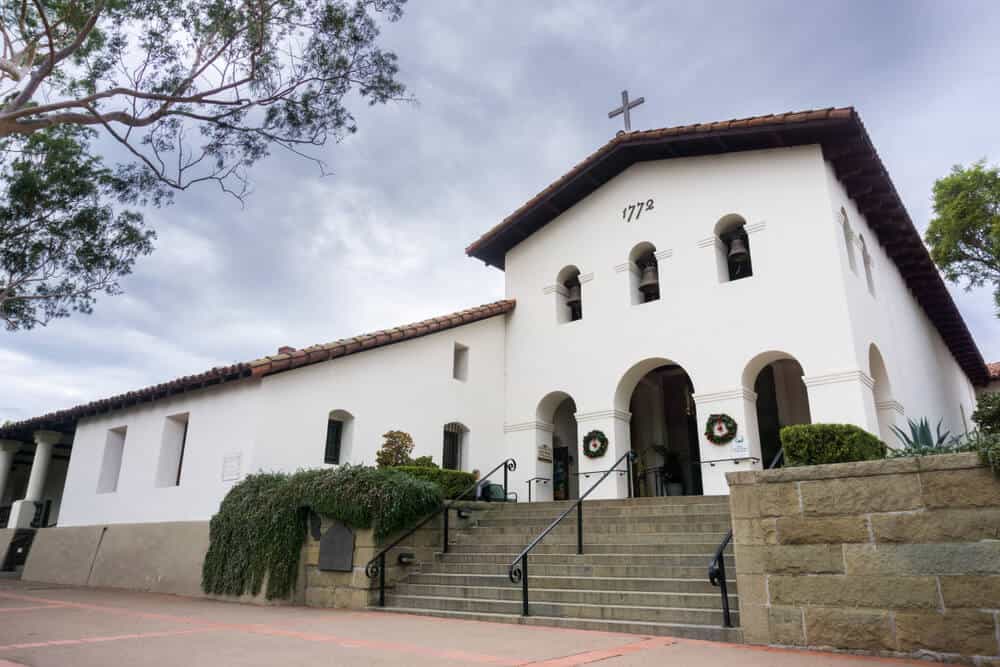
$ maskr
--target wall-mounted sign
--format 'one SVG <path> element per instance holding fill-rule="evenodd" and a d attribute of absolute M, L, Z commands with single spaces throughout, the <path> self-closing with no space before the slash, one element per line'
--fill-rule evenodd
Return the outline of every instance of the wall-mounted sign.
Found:
<path fill-rule="evenodd" d="M 240 479 L 242 472 L 242 452 L 235 452 L 224 455 L 222 466 L 222 481 L 234 481 Z"/>
<path fill-rule="evenodd" d="M 537 450 L 537 460 L 545 462 L 553 462 L 553 454 L 552 447 L 549 445 L 544 443 L 538 445 Z"/>
<path fill-rule="evenodd" d="M 748 444 L 743 435 L 739 435 L 733 440 L 732 447 L 732 454 L 734 458 L 747 457 L 749 454 Z"/>

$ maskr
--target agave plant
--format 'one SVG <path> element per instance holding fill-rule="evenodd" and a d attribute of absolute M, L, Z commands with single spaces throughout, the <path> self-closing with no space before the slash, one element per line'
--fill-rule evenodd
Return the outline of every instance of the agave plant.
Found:
<path fill-rule="evenodd" d="M 928 420 L 925 416 L 918 422 L 908 418 L 909 434 L 896 426 L 891 427 L 892 431 L 903 444 L 906 449 L 934 449 L 943 447 L 948 441 L 951 431 L 940 432 L 943 420 L 939 420 L 936 430 L 936 436 L 932 432 Z"/>

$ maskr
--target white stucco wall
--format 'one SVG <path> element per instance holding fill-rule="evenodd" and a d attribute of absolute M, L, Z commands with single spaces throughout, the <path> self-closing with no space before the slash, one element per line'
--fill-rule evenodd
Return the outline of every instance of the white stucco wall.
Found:
<path fill-rule="evenodd" d="M 612 452 L 602 460 L 581 459 L 581 466 L 606 467 L 628 448 L 628 390 L 654 362 L 637 374 L 616 400 L 616 390 L 629 369 L 649 359 L 671 360 L 681 365 L 691 377 L 699 407 L 699 424 L 712 412 L 728 412 L 744 425 L 747 437 L 755 437 L 755 415 L 743 389 L 772 355 L 762 358 L 744 383 L 743 372 L 757 355 L 778 350 L 799 360 L 807 377 L 856 366 L 846 300 L 839 280 L 840 262 L 837 238 L 829 222 L 826 174 L 819 147 L 810 146 L 635 164 L 510 251 L 506 259 L 507 295 L 519 303 L 509 322 L 506 419 L 512 448 L 525 457 L 534 440 L 544 439 L 544 427 L 527 434 L 540 400 L 551 391 L 564 391 L 576 400 L 581 434 L 598 427 L 612 439 Z M 719 282 L 713 239 L 715 223 L 732 212 L 747 220 L 754 276 L 734 282 Z M 633 306 L 630 296 L 630 275 L 624 266 L 632 249 L 641 242 L 652 242 L 658 251 L 661 300 Z M 554 286 L 558 272 L 569 263 L 580 268 L 584 319 L 562 324 L 556 323 Z M 643 213 L 638 222 L 624 223 L 620 216 L 624 204 L 654 198 L 654 209 Z M 732 447 L 702 444 L 702 461 L 730 458 Z M 723 473 L 737 468 L 723 464 L 713 468 L 717 482 L 705 492 L 725 492 Z M 538 462 L 534 474 L 545 474 L 550 467 Z"/>
<path fill-rule="evenodd" d="M 933 428 L 943 418 L 942 429 L 959 434 L 972 427 L 971 415 L 975 407 L 975 390 L 946 346 L 938 332 L 906 286 L 898 269 L 878 242 L 877 237 L 835 176 L 832 167 L 827 163 L 826 172 L 831 204 L 829 218 L 831 226 L 839 234 L 842 228 L 841 207 L 846 211 L 854 236 L 855 270 L 850 269 L 845 241 L 840 237 L 841 273 L 848 302 L 855 366 L 873 376 L 869 363 L 871 345 L 875 345 L 882 357 L 889 380 L 892 399 L 899 404 L 894 407 L 882 406 L 883 420 L 889 420 L 905 429 L 907 418 L 920 419 L 926 417 Z M 860 241 L 861 236 L 869 253 L 874 290 L 870 291 L 866 277 Z M 865 427 L 878 434 L 878 412 L 873 405 Z M 893 448 L 901 443 L 893 436 L 887 436 L 883 430 L 883 439 Z"/>
<path fill-rule="evenodd" d="M 518 302 L 513 313 L 366 352 L 265 377 L 203 390 L 81 421 L 77 429 L 59 520 L 60 525 L 209 519 L 234 481 L 222 480 L 223 458 L 240 451 L 243 472 L 322 467 L 328 414 L 338 410 L 351 415 L 340 460 L 373 465 L 384 431 L 409 431 L 416 443 L 414 456 L 428 455 L 441 462 L 443 425 L 454 421 L 466 426 L 461 468 L 485 472 L 509 455 L 519 462 L 509 487 L 524 497 L 527 478 L 552 476 L 552 464 L 537 460 L 537 445 L 552 443 L 553 432 L 571 432 L 567 414 L 556 419 L 555 409 L 566 395 L 574 399 L 577 437 L 598 428 L 612 440 L 606 457 L 585 458 L 575 442 L 574 465 L 581 473 L 605 469 L 630 448 L 629 397 L 643 374 L 664 363 L 678 363 L 692 380 L 699 427 L 712 412 L 735 417 L 750 457 L 760 457 L 753 386 L 758 371 L 771 361 L 791 357 L 800 363 L 812 421 L 854 423 L 880 434 L 879 413 L 944 419 L 945 427 L 959 433 L 974 406 L 974 391 L 824 160 L 818 145 L 635 164 L 511 250 L 506 257 L 506 294 Z M 719 282 L 715 225 L 730 213 L 745 218 L 755 275 L 736 282 Z M 180 413 L 190 414 L 183 472 L 179 487 L 156 486 L 165 419 Z M 654 243 L 659 261 L 660 301 L 635 304 L 629 254 L 640 242 Z M 733 461 L 735 444 L 718 446 L 700 438 L 704 492 L 727 493 L 724 473 L 762 465 Z M 569 264 L 580 269 L 584 318 L 575 322 L 558 322 L 556 275 Z M 128 427 L 118 488 L 114 493 L 96 493 L 108 429 Z M 871 252 L 875 296 L 869 295 L 860 248 L 855 248 L 856 272 L 850 269 L 839 215 L 842 205 Z M 894 400 L 877 405 L 868 352 L 874 342 L 885 361 Z M 469 348 L 466 380 L 451 377 L 455 344 Z M 622 222 L 622 206 L 652 199 L 655 205 L 634 222 Z M 625 478 L 612 476 L 594 497 L 624 496 Z M 536 486 L 538 500 L 551 498 L 552 484 Z M 775 382 L 786 388 L 798 379 L 779 374 Z M 795 405 L 795 415 L 806 415 L 805 405 Z"/>
<path fill-rule="evenodd" d="M 242 472 L 286 471 L 323 466 L 328 413 L 342 409 L 354 415 L 350 446 L 345 442 L 341 461 L 372 464 L 384 432 L 393 428 L 410 432 L 416 443 L 414 456 L 429 455 L 441 463 L 443 424 L 461 421 L 469 430 L 464 442 L 463 469 L 486 471 L 503 457 L 502 426 L 504 317 L 500 316 L 424 337 L 255 380 L 248 380 L 190 393 L 82 421 L 77 428 L 59 523 L 63 526 L 139 522 L 208 520 L 234 482 L 222 480 L 223 458 L 233 453 L 242 453 Z M 180 486 L 156 486 L 162 434 L 169 416 L 187 412 L 189 421 Z M 113 493 L 96 492 L 108 429 L 127 427 L 119 484 Z M 455 341 L 469 347 L 468 379 L 463 381 L 452 379 L 452 360 Z"/>

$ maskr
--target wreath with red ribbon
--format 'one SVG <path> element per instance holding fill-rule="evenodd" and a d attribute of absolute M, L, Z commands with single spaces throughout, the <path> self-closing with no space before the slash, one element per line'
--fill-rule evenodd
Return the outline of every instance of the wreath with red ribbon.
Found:
<path fill-rule="evenodd" d="M 583 451 L 586 456 L 590 458 L 597 458 L 601 457 L 606 453 L 608 446 L 608 439 L 604 433 L 598 430 L 593 430 L 585 435 L 583 439 Z"/>
<path fill-rule="evenodd" d="M 728 414 L 712 414 L 707 419 L 704 436 L 711 442 L 718 445 L 723 445 L 729 443 L 736 437 L 737 431 L 737 423 Z"/>

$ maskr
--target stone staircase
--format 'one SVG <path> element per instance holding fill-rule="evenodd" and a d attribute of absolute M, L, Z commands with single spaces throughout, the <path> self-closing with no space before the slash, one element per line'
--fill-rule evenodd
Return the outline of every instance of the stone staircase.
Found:
<path fill-rule="evenodd" d="M 730 527 L 728 497 L 697 497 L 691 496 L 584 502 L 584 555 L 576 555 L 576 516 L 572 513 L 530 553 L 529 560 L 529 617 L 521 617 L 521 587 L 508 579 L 508 563 L 571 503 L 566 502 L 495 504 L 475 513 L 465 526 L 451 530 L 449 553 L 436 553 L 432 562 L 417 564 L 387 593 L 385 611 L 471 619 L 740 642 L 739 628 L 722 628 L 721 594 L 706 579 L 711 556 Z M 738 625 L 738 602 L 732 551 L 725 556 L 734 626 Z"/>

